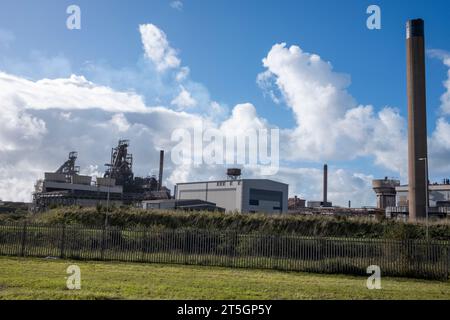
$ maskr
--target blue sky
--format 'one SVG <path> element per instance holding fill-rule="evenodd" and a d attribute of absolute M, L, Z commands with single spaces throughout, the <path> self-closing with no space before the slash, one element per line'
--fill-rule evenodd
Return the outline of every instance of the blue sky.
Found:
<path fill-rule="evenodd" d="M 13 36 L 0 49 L 0 71 L 36 81 L 43 78 L 68 78 L 71 74 L 84 75 L 89 81 L 118 90 L 132 90 L 143 96 L 147 105 L 170 104 L 169 96 L 173 90 L 162 75 L 155 75 L 154 71 L 141 71 L 146 68 L 139 24 L 153 24 L 165 33 L 169 42 L 184 66 L 188 66 L 190 82 L 185 85 L 195 95 L 209 95 L 205 99 L 216 101 L 231 111 L 235 105 L 248 102 L 255 106 L 258 117 L 266 119 L 272 125 L 285 129 L 296 128 L 294 108 L 285 101 L 276 104 L 256 81 L 258 74 L 267 70 L 262 61 L 274 45 L 280 43 L 299 46 L 304 52 L 319 55 L 322 60 L 332 64 L 334 72 L 345 74 L 351 78 L 351 84 L 345 89 L 359 105 L 372 105 L 375 113 L 387 106 L 397 109 L 401 117 L 406 118 L 405 47 L 405 24 L 408 19 L 420 17 L 426 21 L 426 49 L 438 49 L 450 53 L 450 2 L 444 0 L 426 1 L 330 1 L 254 1 L 184 0 L 180 9 L 173 8 L 170 0 L 134 1 L 15 1 L 1 0 L 0 30 Z M 333 169 L 377 177 L 392 176 L 401 177 L 400 171 L 378 164 L 374 155 L 369 153 L 353 158 L 346 158 L 329 156 L 283 161 L 283 165 L 292 168 L 299 167 L 319 169 L 326 160 Z M 439 59 L 427 57 L 428 130 L 431 137 L 436 128 L 437 119 L 442 116 L 441 97 L 445 92 L 443 83 L 447 78 L 448 67 Z M 68 30 L 65 26 L 67 15 L 65 11 L 70 3 L 80 6 L 82 13 L 82 30 Z M 375 3 L 381 7 L 382 30 L 366 29 L 366 7 Z M 37 57 L 60 57 L 65 67 L 58 72 L 35 68 Z M 148 78 L 150 82 L 124 81 L 115 71 L 126 71 Z M 436 180 L 446 176 L 445 166 L 441 169 L 429 169 Z M 320 193 L 296 190 L 297 193 L 315 196 Z M 167 102 L 156 93 L 160 91 L 167 91 Z M 157 85 L 151 89 L 153 79 Z M 126 118 L 132 122 L 132 114 Z M 32 111 L 35 116 L 41 111 Z"/>
<path fill-rule="evenodd" d="M 281 125 L 289 123 L 290 117 L 272 108 L 271 102 L 264 99 L 255 83 L 255 77 L 262 69 L 261 60 L 274 43 L 300 44 L 306 51 L 319 53 L 324 59 L 331 61 L 336 71 L 348 73 L 352 78 L 351 92 L 362 103 L 371 103 L 378 107 L 387 104 L 401 107 L 405 105 L 405 71 L 404 24 L 408 18 L 421 17 L 426 20 L 427 48 L 449 49 L 450 27 L 450 2 L 435 0 L 431 5 L 426 1 L 286 1 L 200 1 L 185 1 L 181 12 L 169 7 L 170 0 L 155 1 L 99 1 L 7 1 L 3 0 L 0 15 L 2 29 L 12 30 L 17 38 L 10 54 L 26 57 L 32 49 L 48 53 L 62 53 L 70 59 L 77 70 L 87 60 L 103 60 L 115 67 L 130 66 L 142 53 L 137 27 L 142 23 L 151 22 L 163 29 L 169 37 L 172 45 L 180 50 L 183 61 L 191 67 L 193 77 L 198 81 L 206 84 L 214 97 L 229 104 L 234 104 L 244 100 L 250 100 L 257 104 L 262 115 L 274 119 Z M 428 60 L 429 109 L 438 106 L 445 69 L 438 61 Z M 66 16 L 65 9 L 73 2 L 81 6 L 83 29 L 77 33 L 64 28 Z M 365 9 L 374 2 L 382 8 L 382 30 L 370 31 L 365 26 L 367 15 Z"/>

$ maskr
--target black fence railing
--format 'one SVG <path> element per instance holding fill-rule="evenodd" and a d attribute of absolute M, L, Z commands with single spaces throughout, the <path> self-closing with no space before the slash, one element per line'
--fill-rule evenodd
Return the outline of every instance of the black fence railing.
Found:
<path fill-rule="evenodd" d="M 40 257 L 57 257 L 73 259 L 184 264 L 246 268 L 257 268 L 324 273 L 336 273 L 366 275 L 367 267 L 371 265 L 379 266 L 383 275 L 448 280 L 449 274 L 450 250 L 449 242 L 442 241 L 369 239 L 329 238 L 272 235 L 264 234 L 238 234 L 240 233 L 200 230 L 166 230 L 109 228 L 105 229 L 68 225 L 57 226 L 19 223 L 0 224 L 0 255 Z"/>

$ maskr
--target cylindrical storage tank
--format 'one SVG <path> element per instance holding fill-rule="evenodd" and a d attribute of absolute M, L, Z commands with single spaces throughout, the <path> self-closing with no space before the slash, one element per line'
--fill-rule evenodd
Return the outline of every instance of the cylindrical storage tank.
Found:
<path fill-rule="evenodd" d="M 372 181 L 372 185 L 373 189 L 377 196 L 377 208 L 381 209 L 385 209 L 388 207 L 392 207 L 396 206 L 396 187 L 400 185 L 400 181 L 391 179 L 380 179 Z"/>

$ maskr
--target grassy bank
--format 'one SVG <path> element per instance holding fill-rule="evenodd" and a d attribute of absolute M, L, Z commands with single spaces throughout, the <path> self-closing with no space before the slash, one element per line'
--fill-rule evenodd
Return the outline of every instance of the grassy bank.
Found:
<path fill-rule="evenodd" d="M 381 220 L 357 217 L 311 216 L 270 216 L 259 214 L 231 214 L 204 212 L 192 212 L 144 210 L 132 208 L 113 208 L 109 214 L 108 222 L 111 226 L 128 227 L 134 227 L 141 226 L 164 229 L 179 229 L 183 228 L 226 231 L 231 230 L 243 233 L 259 232 L 273 234 L 293 234 L 305 236 L 346 237 L 359 238 L 412 239 L 423 239 L 425 235 L 425 223 L 412 223 L 381 219 Z M 57 224 L 67 223 L 89 226 L 103 226 L 105 217 L 105 208 L 88 208 L 66 207 L 54 209 L 48 212 L 40 214 L 28 219 L 34 222 Z M 450 223 L 445 220 L 430 223 L 430 237 L 437 240 L 450 240 Z"/>
<path fill-rule="evenodd" d="M 367 290 L 365 277 L 358 277 L 335 275 L 317 275 L 305 273 L 293 273 L 272 271 L 232 269 L 213 267 L 175 266 L 171 265 L 68 261 L 25 258 L 26 259 L 0 257 L 0 299 L 450 299 L 450 282 L 443 282 L 390 278 L 382 277 L 382 290 Z M 77 264 L 81 270 L 81 290 L 74 291 L 66 289 L 66 268 L 72 264 Z"/>

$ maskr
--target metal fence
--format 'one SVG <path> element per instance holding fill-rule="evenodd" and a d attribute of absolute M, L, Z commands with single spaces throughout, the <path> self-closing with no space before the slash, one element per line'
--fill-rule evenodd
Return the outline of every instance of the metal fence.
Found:
<path fill-rule="evenodd" d="M 103 229 L 69 225 L 56 226 L 21 223 L 0 224 L 0 255 L 40 257 L 57 257 L 71 259 L 98 260 L 179 264 L 271 269 L 325 273 L 336 273 L 366 275 L 367 266 L 378 265 L 384 275 L 447 280 L 449 276 L 450 245 L 445 241 L 362 239 L 309 237 L 260 234 L 241 234 L 234 232 L 227 232 L 200 230 L 165 230 L 109 228 Z"/>

